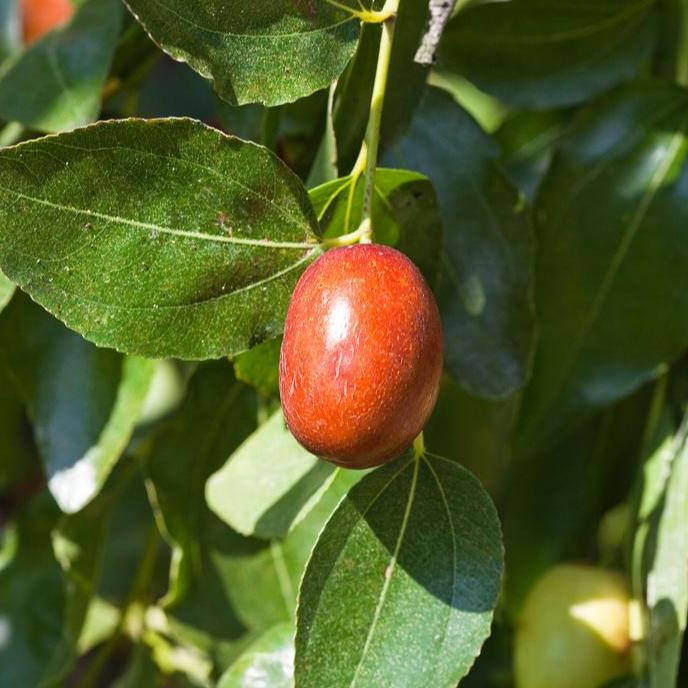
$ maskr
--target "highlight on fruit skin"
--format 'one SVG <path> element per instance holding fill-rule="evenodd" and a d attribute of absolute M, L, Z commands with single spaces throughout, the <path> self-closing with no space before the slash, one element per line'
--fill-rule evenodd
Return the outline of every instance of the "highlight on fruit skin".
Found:
<path fill-rule="evenodd" d="M 590 566 L 575 564 L 562 564 L 549 569 L 530 591 L 518 621 L 515 639 L 515 688 L 596 688 L 630 670 L 629 598 L 625 581 L 621 574 Z"/>
<path fill-rule="evenodd" d="M 346 468 L 365 468 L 381 464 L 401 454 L 423 429 L 437 401 L 443 361 L 441 321 L 434 296 L 416 266 L 401 252 L 383 245 L 363 244 L 329 250 L 306 270 L 295 288 L 288 311 L 280 359 L 279 381 L 281 399 L 287 424 L 298 441 L 312 453 Z"/>
<path fill-rule="evenodd" d="M 19 6 L 24 44 L 28 44 L 38 39 L 56 27 L 70 20 L 74 12 L 74 6 L 70 0 L 20 0 Z"/>

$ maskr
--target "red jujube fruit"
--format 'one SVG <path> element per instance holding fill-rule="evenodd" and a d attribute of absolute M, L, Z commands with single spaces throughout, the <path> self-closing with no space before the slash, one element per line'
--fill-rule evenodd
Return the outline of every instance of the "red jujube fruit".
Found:
<path fill-rule="evenodd" d="M 391 248 L 379 245 L 364 244 L 329 250 L 306 270 L 295 288 L 288 311 L 280 360 L 279 383 L 285 419 L 296 439 L 311 452 L 339 465 L 351 468 L 363 468 L 378 465 L 398 455 L 410 446 L 427 421 L 436 402 L 442 370 L 442 333 L 439 312 L 433 295 L 418 269 L 405 255 Z"/>
<path fill-rule="evenodd" d="M 69 20 L 74 12 L 74 7 L 70 0 L 21 0 L 20 8 L 24 42 L 29 43 L 39 38 L 56 26 Z"/>

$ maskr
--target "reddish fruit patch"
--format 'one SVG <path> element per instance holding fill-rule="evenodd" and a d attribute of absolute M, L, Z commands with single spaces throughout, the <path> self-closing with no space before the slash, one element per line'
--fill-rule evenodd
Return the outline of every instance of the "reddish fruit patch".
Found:
<path fill-rule="evenodd" d="M 58 25 L 68 21 L 74 13 L 74 7 L 69 0 L 20 0 L 20 8 L 24 42 L 28 44 L 39 38 Z"/>
<path fill-rule="evenodd" d="M 295 437 L 311 452 L 345 467 L 362 468 L 382 464 L 408 448 L 427 422 L 436 402 L 442 370 L 442 332 L 438 309 L 432 293 L 415 265 L 399 251 L 381 245 L 358 245 L 329 251 L 305 271 L 296 287 L 288 311 L 280 360 L 280 390 L 286 421 Z"/>

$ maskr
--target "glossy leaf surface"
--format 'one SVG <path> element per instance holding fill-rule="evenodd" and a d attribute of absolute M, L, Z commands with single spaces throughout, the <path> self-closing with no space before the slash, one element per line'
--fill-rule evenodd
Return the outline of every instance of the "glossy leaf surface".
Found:
<path fill-rule="evenodd" d="M 399 166 L 420 171 L 431 179 L 437 191 L 444 228 L 445 257 L 439 299 L 445 333 L 445 366 L 468 389 L 479 395 L 490 397 L 504 397 L 523 385 L 528 372 L 534 322 L 531 300 L 532 283 L 533 239 L 529 215 L 523 200 L 496 166 L 498 151 L 495 144 L 448 95 L 436 89 L 428 89 L 410 131 L 389 157 Z"/>
<path fill-rule="evenodd" d="M 405 686 L 452 688 L 467 673 L 489 632 L 493 610 L 499 593 L 502 569 L 501 533 L 494 506 L 475 478 L 454 462 L 437 457 L 417 459 L 403 457 L 368 475 L 351 491 L 324 528 L 313 553 L 300 588 L 296 643 L 296 682 L 300 687 L 323 686 L 389 687 L 398 685 L 398 677 L 403 675 Z M 333 637 L 337 639 L 337 653 L 330 652 Z"/>
<path fill-rule="evenodd" d="M 510 2 L 476 3 L 460 12 L 446 27 L 439 53 L 440 64 L 463 74 L 481 88 L 510 104 L 533 110 L 581 102 L 615 85 L 631 80 L 650 56 L 655 44 L 657 24 L 653 0 L 612 0 L 570 3 L 566 0 L 514 0 Z"/>
<path fill-rule="evenodd" d="M 75 132 L 29 142 L 0 153 L 0 268 L 44 307 L 96 344 L 146 356 L 203 359 L 239 352 L 280 333 L 289 297 L 299 274 L 318 253 L 313 214 L 301 182 L 275 157 L 263 148 L 224 135 L 192 120 L 130 120 L 98 124 Z"/>
<path fill-rule="evenodd" d="M 172 0 L 164 4 L 155 0 L 126 0 L 129 7 L 157 43 L 174 58 L 186 62 L 202 75 L 212 79 L 219 95 L 230 103 L 260 102 L 271 106 L 295 100 L 327 86 L 341 74 L 355 49 L 359 32 L 359 22 L 349 12 L 323 0 L 316 0 L 306 3 L 295 0 L 273 0 L 269 3 L 239 0 L 229 3 L 218 0 Z"/>
<path fill-rule="evenodd" d="M 536 202 L 536 230 L 539 243 L 536 273 L 536 307 L 539 317 L 539 342 L 531 381 L 523 401 L 517 447 L 526 453 L 546 444 L 557 433 L 592 410 L 608 404 L 633 391 L 681 353 L 688 344 L 688 273 L 686 266 L 688 235 L 685 230 L 688 207 L 686 154 L 688 150 L 685 111 L 688 93 L 669 85 L 651 84 L 623 90 L 587 112 L 562 142 Z"/>

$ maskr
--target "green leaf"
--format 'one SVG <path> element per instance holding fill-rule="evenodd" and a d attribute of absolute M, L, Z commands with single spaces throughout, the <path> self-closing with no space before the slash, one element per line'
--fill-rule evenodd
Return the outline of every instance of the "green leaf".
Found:
<path fill-rule="evenodd" d="M 114 484 L 110 484 L 98 497 L 77 514 L 63 516 L 51 533 L 54 555 L 64 571 L 65 604 L 61 638 L 54 650 L 51 661 L 46 670 L 51 686 L 63 685 L 59 681 L 64 678 L 78 657 L 80 639 L 85 624 L 90 603 L 94 596 L 100 572 L 102 554 L 115 500 L 127 476 L 117 475 Z"/>
<path fill-rule="evenodd" d="M 262 425 L 232 454 L 222 468 L 211 476 L 206 487 L 206 500 L 210 509 L 239 533 L 270 539 L 284 537 L 312 508 L 333 478 L 336 468 L 305 450 L 293 437 L 287 427 L 282 414 L 279 410 Z"/>
<path fill-rule="evenodd" d="M 43 479 L 39 459 L 31 435 L 31 428 L 25 416 L 24 402 L 8 372 L 0 364 L 0 435 L 0 490 L 0 494 L 8 493 L 14 488 L 40 483 Z"/>
<path fill-rule="evenodd" d="M 549 449 L 514 457 L 504 481 L 508 488 L 502 506 L 507 569 L 504 597 L 508 614 L 515 620 L 528 593 L 537 580 L 553 565 L 559 562 L 585 559 L 596 544 L 596 531 L 605 511 L 626 499 L 630 490 L 637 450 L 642 441 L 643 427 L 647 413 L 647 404 L 643 395 L 637 395 L 594 416 L 570 433 L 563 434 Z"/>
<path fill-rule="evenodd" d="M 101 108 L 101 95 L 116 45 L 122 16 L 121 4 L 116 0 L 90 0 L 81 5 L 70 23 L 53 31 L 34 43 L 4 66 L 0 75 L 0 119 L 19 122 L 25 126 L 45 132 L 55 132 L 84 125 L 96 119 Z"/>
<path fill-rule="evenodd" d="M 221 678 L 218 684 L 218 688 L 290 688 L 294 685 L 293 679 L 294 663 L 294 632 L 292 624 L 284 623 L 275 626 L 267 631 L 246 650 Z"/>
<path fill-rule="evenodd" d="M 647 630 L 648 668 L 651 688 L 677 685 L 680 660 L 688 610 L 688 583 L 684 574 L 688 551 L 688 526 L 686 506 L 688 502 L 688 415 L 675 435 L 668 435 L 646 463 L 641 510 L 639 517 L 640 530 L 638 544 L 643 552 L 646 565 L 646 599 L 649 615 Z M 647 523 L 651 523 L 648 539 L 643 538 Z"/>
<path fill-rule="evenodd" d="M 663 365 L 675 359 L 688 345 L 688 234 L 684 231 L 686 220 L 687 147 L 685 110 L 688 105 L 688 92 L 670 85 L 648 84 L 624 89 L 586 112 L 563 140 L 541 188 L 536 206 L 538 249 L 536 273 L 536 308 L 539 318 L 539 337 L 532 378 L 523 400 L 517 446 L 519 452 L 530 452 L 546 446 L 556 434 L 599 407 L 610 404 L 656 376 Z"/>
<path fill-rule="evenodd" d="M 113 467 L 126 447 L 145 399 L 154 367 L 153 362 L 124 357 L 112 351 L 96 348 L 71 331 L 22 296 L 13 300 L 0 321 L 0 353 L 26 401 L 34 422 L 37 443 L 41 454 L 50 490 L 62 510 L 69 513 L 79 511 L 99 492 Z"/>
<path fill-rule="evenodd" d="M 303 185 L 269 150 L 235 139 L 190 120 L 125 121 L 101 123 L 63 135 L 31 141 L 0 152 L 0 268 L 47 309 L 94 343 L 145 356 L 202 359 L 237 353 L 281 332 L 288 301 L 301 271 L 318 255 L 315 220 Z"/>
<path fill-rule="evenodd" d="M 0 312 L 8 304 L 13 294 L 15 289 L 15 285 L 0 271 Z"/>
<path fill-rule="evenodd" d="M 406 170 L 380 169 L 376 172 L 373 206 L 373 223 L 376 241 L 392 246 L 408 255 L 419 268 L 430 285 L 436 285 L 440 269 L 442 232 L 442 225 L 435 191 L 432 184 L 424 175 Z M 351 222 L 347 225 L 347 209 L 352 180 L 350 176 L 329 182 L 310 191 L 310 196 L 321 226 L 321 230 L 326 237 L 333 237 L 353 231 L 362 215 L 364 184 L 359 180 L 351 197 Z"/>
<path fill-rule="evenodd" d="M 447 94 L 435 89 L 428 89 L 409 133 L 395 149 L 390 159 L 400 166 L 427 174 L 437 190 L 444 228 L 445 265 L 438 296 L 445 334 L 445 366 L 463 386 L 480 396 L 503 398 L 522 386 L 528 374 L 534 324 L 531 298 L 534 245 L 529 216 L 523 200 L 497 167 L 498 150 L 495 144 Z"/>
<path fill-rule="evenodd" d="M 542 109 L 581 102 L 620 83 L 631 81 L 650 57 L 656 43 L 657 25 L 654 0 L 611 0 L 589 3 L 572 3 L 567 0 L 515 0 L 511 2 L 477 3 L 460 12 L 446 27 L 439 51 L 439 65 L 462 74 L 482 89 L 512 105 L 533 109 Z"/>
<path fill-rule="evenodd" d="M 279 392 L 278 368 L 282 337 L 263 342 L 250 350 L 237 356 L 234 360 L 235 373 L 239 380 L 254 387 L 265 396 L 277 396 Z"/>
<path fill-rule="evenodd" d="M 414 58 L 422 37 L 428 15 L 428 0 L 406 0 L 400 2 L 397 14 L 381 128 L 381 144 L 388 147 L 399 138 L 408 127 L 424 90 L 428 72 L 428 68 L 415 62 Z M 338 83 L 333 114 L 339 169 L 342 174 L 348 174 L 355 163 L 367 126 L 380 42 L 381 26 L 368 24 L 363 26 L 361 37 L 355 57 Z M 383 3 L 377 2 L 372 4 L 380 9 Z"/>
<path fill-rule="evenodd" d="M 540 184 L 550 165 L 556 144 L 563 134 L 568 117 L 560 111 L 534 112 L 524 111 L 514 113 L 505 120 L 495 134 L 502 150 L 501 161 L 502 167 L 514 184 L 524 192 L 530 202 L 534 202 Z"/>
<path fill-rule="evenodd" d="M 518 395 L 498 400 L 482 398 L 471 394 L 461 387 L 449 376 L 445 374 L 434 411 L 424 430 L 425 443 L 433 452 L 443 456 L 460 457 L 460 463 L 474 474 L 490 494 L 498 496 L 503 485 L 510 458 L 510 439 L 518 408 Z"/>
<path fill-rule="evenodd" d="M 59 512 L 45 491 L 27 501 L 17 517 L 18 549 L 15 557 L 8 567 L 0 571 L 0 632 L 3 641 L 0 645 L 0 688 L 11 688 L 35 686 L 50 678 L 48 669 L 61 642 L 66 600 L 65 588 L 61 570 L 53 555 L 50 538 L 50 531 L 59 517 Z"/>
<path fill-rule="evenodd" d="M 453 461 L 433 456 L 417 459 L 405 457 L 367 475 L 349 494 L 326 525 L 316 545 L 300 588 L 296 642 L 296 680 L 300 688 L 351 686 L 378 688 L 398 685 L 400 675 L 408 688 L 431 686 L 452 688 L 468 671 L 488 634 L 500 587 L 503 554 L 499 524 L 494 506 L 475 478 Z M 333 638 L 338 651 L 332 653 Z"/>
<path fill-rule="evenodd" d="M 224 360 L 201 365 L 190 382 L 185 402 L 161 430 L 156 439 L 147 462 L 147 467 L 155 497 L 155 503 L 169 538 L 178 551 L 175 557 L 168 599 L 172 601 L 181 596 L 191 577 L 200 564 L 202 543 L 199 534 L 203 533 L 210 514 L 204 498 L 206 480 L 218 469 L 237 446 L 250 434 L 256 423 L 256 407 L 254 395 L 250 390 L 234 380 L 231 366 Z"/>
<path fill-rule="evenodd" d="M 323 88 L 338 78 L 353 54 L 358 40 L 359 22 L 349 13 L 324 0 L 305 3 L 294 0 L 273 0 L 267 4 L 243 0 L 229 5 L 221 0 L 172 0 L 165 4 L 152 0 L 128 0 L 128 6 L 156 42 L 174 58 L 185 62 L 205 77 L 211 78 L 219 95 L 230 103 L 260 102 L 270 106 L 293 101 Z"/>

